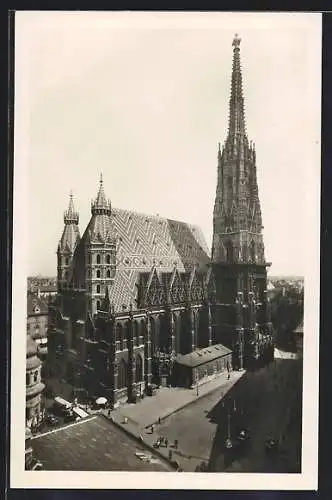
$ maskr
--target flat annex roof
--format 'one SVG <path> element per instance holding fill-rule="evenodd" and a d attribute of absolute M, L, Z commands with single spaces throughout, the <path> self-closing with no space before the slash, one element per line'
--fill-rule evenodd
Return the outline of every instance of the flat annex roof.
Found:
<path fill-rule="evenodd" d="M 208 362 L 225 356 L 232 353 L 232 350 L 221 344 L 218 344 L 196 350 L 190 353 L 184 355 L 178 354 L 175 359 L 176 363 L 185 366 L 190 367 L 194 367 L 199 366 Z"/>

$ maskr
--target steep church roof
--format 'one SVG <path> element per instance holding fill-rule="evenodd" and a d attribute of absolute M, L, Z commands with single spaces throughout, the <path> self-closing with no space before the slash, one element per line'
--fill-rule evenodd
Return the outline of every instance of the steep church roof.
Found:
<path fill-rule="evenodd" d="M 114 242 L 116 246 L 116 272 L 113 285 L 109 287 L 109 299 L 116 311 L 127 309 L 132 302 L 134 308 L 137 295 L 137 286 L 140 273 L 149 273 L 154 265 L 158 272 L 171 273 L 176 265 L 179 272 L 190 271 L 195 265 L 198 271 L 205 271 L 210 260 L 208 248 L 201 230 L 196 226 L 182 222 L 150 215 L 142 214 L 122 209 L 112 208 L 111 215 L 105 214 L 93 214 L 74 254 L 74 283 L 84 288 L 85 272 L 85 246 L 100 238 L 100 242 Z"/>
<path fill-rule="evenodd" d="M 210 261 L 208 248 L 201 230 L 196 226 L 182 222 L 150 215 L 146 215 L 120 209 L 112 209 L 112 226 L 116 240 L 117 260 L 116 272 L 114 284 L 110 289 L 110 300 L 114 305 L 116 310 L 122 309 L 122 305 L 135 304 L 139 274 L 143 272 L 149 272 L 155 265 L 157 272 L 171 273 L 176 265 L 179 272 L 191 271 L 196 265 L 198 270 L 205 271 L 207 265 Z"/>

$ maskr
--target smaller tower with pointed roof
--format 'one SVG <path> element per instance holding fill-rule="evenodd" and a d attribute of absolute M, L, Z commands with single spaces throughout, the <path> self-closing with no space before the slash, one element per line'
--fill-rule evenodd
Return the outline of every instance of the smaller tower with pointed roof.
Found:
<path fill-rule="evenodd" d="M 74 209 L 73 195 L 71 191 L 70 196 L 68 209 L 64 213 L 64 229 L 58 245 L 57 254 L 57 267 L 58 289 L 60 290 L 68 285 L 72 272 L 73 255 L 80 240 L 79 223 L 79 213 Z"/>
<path fill-rule="evenodd" d="M 115 276 L 116 266 L 116 241 L 114 235 L 114 230 L 112 224 L 112 213 L 111 202 L 106 197 L 104 190 L 102 174 L 100 176 L 99 189 L 96 198 L 91 204 L 91 218 L 83 237 L 84 242 L 85 266 L 85 283 L 87 306 L 87 310 L 94 314 L 100 309 L 106 295 L 108 295 L 109 288 L 113 285 Z"/>

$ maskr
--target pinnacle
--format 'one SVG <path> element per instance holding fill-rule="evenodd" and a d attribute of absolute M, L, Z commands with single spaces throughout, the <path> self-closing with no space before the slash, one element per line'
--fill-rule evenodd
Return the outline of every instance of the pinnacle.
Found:
<path fill-rule="evenodd" d="M 100 179 L 99 184 L 100 182 L 99 190 L 97 194 L 97 196 L 94 202 L 92 202 L 92 212 L 93 214 L 102 213 L 109 215 L 110 215 L 111 211 L 111 206 L 110 201 L 107 200 L 106 197 L 103 186 L 103 181 L 102 172 L 100 175 Z"/>

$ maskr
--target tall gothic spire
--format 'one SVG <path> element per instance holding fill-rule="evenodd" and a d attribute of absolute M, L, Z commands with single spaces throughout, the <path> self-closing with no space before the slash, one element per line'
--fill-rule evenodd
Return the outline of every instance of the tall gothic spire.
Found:
<path fill-rule="evenodd" d="M 111 204 L 110 200 L 107 200 L 105 194 L 103 186 L 103 178 L 101 173 L 100 176 L 100 184 L 98 193 L 96 199 L 92 202 L 91 209 L 92 215 L 111 215 Z"/>
<path fill-rule="evenodd" d="M 71 224 L 76 224 L 76 226 L 79 222 L 79 215 L 77 211 L 75 211 L 73 200 L 73 194 L 71 190 L 68 208 L 64 213 L 64 223 L 68 225 Z"/>
<path fill-rule="evenodd" d="M 262 237 L 262 225 L 260 204 L 258 193 L 255 149 L 251 142 L 249 143 L 246 132 L 243 91 L 242 86 L 242 73 L 240 59 L 240 46 L 241 40 L 236 33 L 232 43 L 233 55 L 231 86 L 229 105 L 229 119 L 227 137 L 223 148 L 218 147 L 218 175 L 215 204 L 214 208 L 212 258 L 213 262 L 228 262 L 232 261 L 244 263 L 250 260 L 264 262 L 264 249 Z"/>
<path fill-rule="evenodd" d="M 233 60 L 231 84 L 231 92 L 229 104 L 229 123 L 228 136 L 234 138 L 239 134 L 245 135 L 245 126 L 244 103 L 242 84 L 242 77 L 240 57 L 240 47 L 241 39 L 236 33 L 232 43 L 233 49 Z"/>

